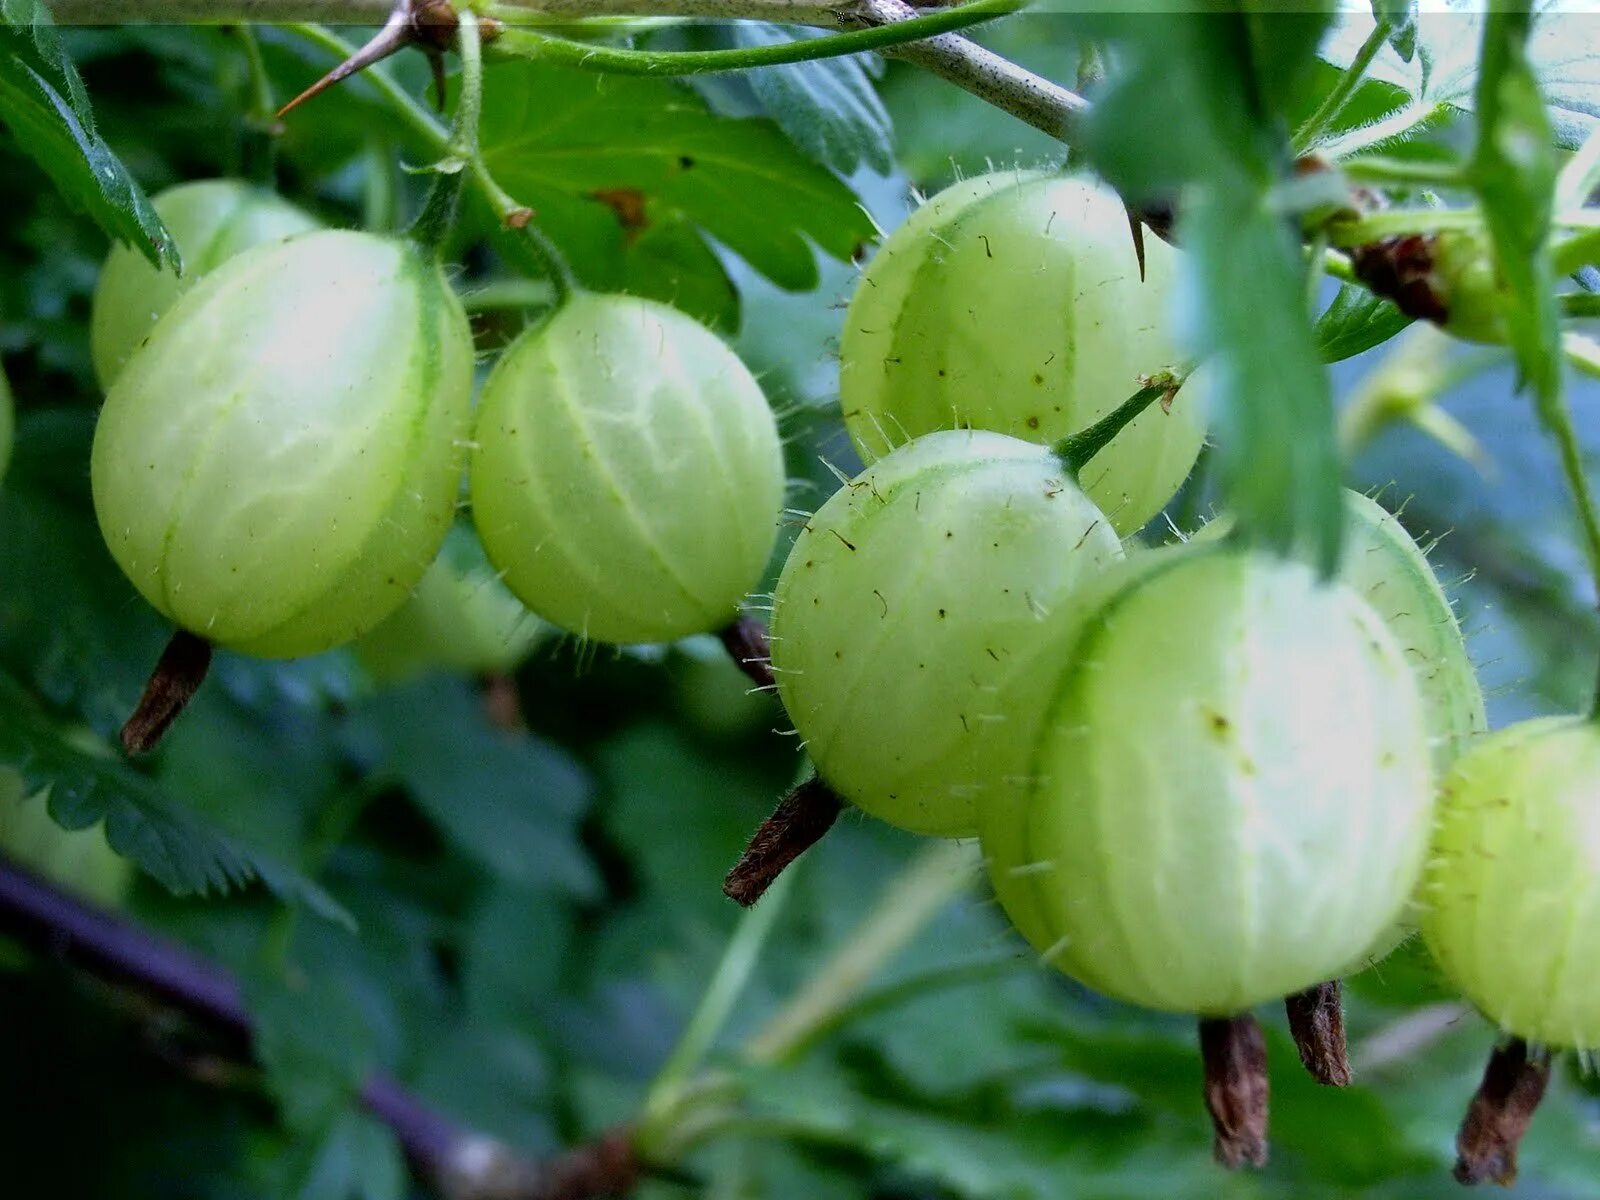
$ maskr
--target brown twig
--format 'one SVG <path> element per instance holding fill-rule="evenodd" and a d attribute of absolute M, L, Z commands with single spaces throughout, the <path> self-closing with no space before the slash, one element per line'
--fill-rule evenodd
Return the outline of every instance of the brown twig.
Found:
<path fill-rule="evenodd" d="M 1352 1073 L 1348 1057 L 1342 1010 L 1342 989 L 1339 981 L 1333 979 L 1285 998 L 1285 1006 L 1290 1030 L 1305 1068 L 1319 1084 L 1343 1088 L 1351 1083 Z"/>
<path fill-rule="evenodd" d="M 149 679 L 133 712 L 121 729 L 121 742 L 129 755 L 141 754 L 153 749 L 193 697 L 206 677 L 212 657 L 212 643 L 180 628 L 170 639 Z"/>
<path fill-rule="evenodd" d="M 1205 1074 L 1204 1099 L 1214 1127 L 1214 1156 L 1221 1165 L 1231 1168 L 1265 1165 L 1268 1153 L 1267 1138 L 1269 1089 L 1264 1034 L 1253 1016 L 1246 1014 L 1230 1018 L 1200 1018 L 1199 1038 Z"/>
<path fill-rule="evenodd" d="M 791 791 L 757 830 L 740 859 L 724 879 L 724 894 L 746 908 L 755 903 L 790 864 L 825 835 L 842 811 L 845 802 L 819 778 L 813 777 Z"/>
<path fill-rule="evenodd" d="M 1457 1162 L 1453 1173 L 1462 1184 L 1493 1182 L 1509 1187 L 1516 1179 L 1518 1146 L 1545 1091 L 1552 1067 L 1548 1055 L 1534 1052 L 1523 1039 L 1514 1038 L 1494 1050 L 1457 1135 Z"/>
<path fill-rule="evenodd" d="M 223 968 L 110 912 L 91 906 L 0 856 L 0 930 L 43 955 L 63 959 L 107 981 L 132 988 L 215 1033 L 236 1053 L 246 1054 L 255 1029 L 238 984 Z M 587 1200 L 628 1194 L 642 1172 L 627 1129 L 619 1129 L 547 1161 L 531 1161 L 494 1139 L 459 1126 L 390 1076 L 374 1073 L 360 1086 L 360 1102 L 390 1129 L 421 1176 L 449 1200 Z"/>

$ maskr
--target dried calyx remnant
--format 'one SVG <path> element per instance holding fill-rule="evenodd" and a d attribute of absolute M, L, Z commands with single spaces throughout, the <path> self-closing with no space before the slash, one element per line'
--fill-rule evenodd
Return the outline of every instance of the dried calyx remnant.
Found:
<path fill-rule="evenodd" d="M 1438 236 L 1430 234 L 1410 234 L 1386 238 L 1354 248 L 1350 253 L 1352 267 L 1357 278 L 1375 294 L 1391 300 L 1403 314 L 1442 325 L 1450 318 L 1449 304 L 1436 273 Z"/>
<path fill-rule="evenodd" d="M 1525 1040 L 1514 1038 L 1494 1050 L 1457 1135 L 1457 1161 L 1453 1175 L 1463 1184 L 1490 1182 L 1508 1186 L 1516 1180 L 1518 1146 L 1549 1082 L 1551 1063 L 1548 1054 L 1531 1048 Z"/>
<path fill-rule="evenodd" d="M 1228 1018 L 1200 1018 L 1199 1038 L 1204 1068 L 1204 1099 L 1214 1127 L 1214 1156 L 1221 1165 L 1232 1168 L 1265 1165 L 1268 1154 L 1267 1130 L 1269 1089 L 1264 1034 L 1253 1016 L 1245 1014 Z"/>
<path fill-rule="evenodd" d="M 1285 1005 L 1289 1026 L 1303 1065 L 1317 1082 L 1330 1086 L 1348 1086 L 1353 1076 L 1348 1059 L 1343 1019 L 1341 984 L 1336 980 L 1322 983 L 1285 998 Z"/>
<path fill-rule="evenodd" d="M 761 897 L 787 866 L 826 834 L 842 811 L 845 802 L 820 779 L 813 777 L 791 791 L 757 830 L 740 859 L 726 877 L 723 886 L 724 894 L 743 906 L 749 907 Z"/>
<path fill-rule="evenodd" d="M 139 754 L 152 750 L 193 697 L 206 677 L 212 657 L 211 642 L 185 630 L 179 630 L 172 637 L 157 663 L 132 714 L 121 728 L 121 741 L 128 754 Z"/>

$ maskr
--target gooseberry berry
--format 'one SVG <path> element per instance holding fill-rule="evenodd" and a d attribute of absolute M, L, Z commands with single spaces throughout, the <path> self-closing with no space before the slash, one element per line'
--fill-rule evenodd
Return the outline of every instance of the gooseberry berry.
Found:
<path fill-rule="evenodd" d="M 626 295 L 579 294 L 508 346 L 482 389 L 470 475 L 474 520 L 487 553 L 514 594 L 537 615 L 574 634 L 619 643 L 659 642 L 723 628 L 735 619 L 740 603 L 758 582 L 771 554 L 785 481 L 781 442 L 774 416 L 757 382 L 736 355 L 708 329 L 667 305 Z"/>

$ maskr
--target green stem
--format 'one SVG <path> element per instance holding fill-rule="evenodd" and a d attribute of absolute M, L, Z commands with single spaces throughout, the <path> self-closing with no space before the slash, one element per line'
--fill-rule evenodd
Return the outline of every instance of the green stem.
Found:
<path fill-rule="evenodd" d="M 1600 265 L 1600 229 L 1587 229 L 1567 237 L 1552 247 L 1551 252 L 1553 268 L 1558 275 L 1569 275 L 1586 266 Z"/>
<path fill-rule="evenodd" d="M 670 1119 L 692 1078 L 724 1027 L 750 977 L 792 886 L 793 874 L 781 876 L 767 892 L 763 902 L 745 910 L 689 1023 L 649 1089 L 641 1122 L 642 1140 L 650 1141 L 643 1131 L 671 1124 Z"/>
<path fill-rule="evenodd" d="M 528 210 L 500 187 L 475 146 L 465 166 L 472 183 L 501 223 L 512 228 L 521 223 L 520 237 L 543 272 L 547 275 L 559 304 L 578 287 L 570 267 L 552 242 L 531 221 L 524 223 L 520 219 Z M 452 133 L 418 101 L 397 84 L 380 65 L 364 70 L 363 77 L 409 128 L 414 137 L 441 157 L 452 153 Z M 353 46 L 323 26 L 303 23 L 284 26 L 293 34 L 332 52 L 342 61 L 355 51 Z"/>
<path fill-rule="evenodd" d="M 269 188 L 275 183 L 275 162 L 277 135 L 279 128 L 270 77 L 254 29 L 246 23 L 232 27 L 233 35 L 238 38 L 247 69 L 248 100 L 244 115 L 242 145 L 242 175 Z"/>
<path fill-rule="evenodd" d="M 1336 119 L 1362 82 L 1373 59 L 1382 47 L 1392 28 L 1392 23 L 1386 18 L 1380 18 L 1352 61 L 1318 107 L 1295 134 L 1292 141 L 1292 150 L 1298 155 L 1306 152 Z"/>
<path fill-rule="evenodd" d="M 1321 261 L 1323 273 L 1345 283 L 1357 284 L 1359 283 L 1349 256 L 1337 250 L 1328 249 L 1323 252 Z"/>
<path fill-rule="evenodd" d="M 395 228 L 399 201 L 395 175 L 393 148 L 386 137 L 374 134 L 368 137 L 363 154 L 364 192 L 363 226 L 369 231 L 388 233 Z"/>
<path fill-rule="evenodd" d="M 1434 188 L 1457 188 L 1466 186 L 1465 169 L 1458 162 L 1416 161 L 1375 156 L 1363 156 L 1344 160 L 1339 165 L 1339 170 L 1354 182 Z"/>
<path fill-rule="evenodd" d="M 554 300 L 554 293 L 548 281 L 518 278 L 495 281 L 461 294 L 464 310 L 469 314 L 503 311 L 513 311 L 550 306 Z"/>
<path fill-rule="evenodd" d="M 971 0 L 971 2 L 901 21 L 858 30 L 771 45 L 700 51 L 648 51 L 590 44 L 517 27 L 506 27 L 493 44 L 494 53 L 558 63 L 576 68 L 607 73 L 674 76 L 738 70 L 802 62 L 875 50 L 922 40 L 1019 11 L 1029 0 Z"/>
<path fill-rule="evenodd" d="M 1170 369 L 1151 375 L 1147 384 L 1104 417 L 1086 429 L 1062 439 L 1052 448 L 1075 481 L 1083 467 L 1127 426 L 1156 401 L 1172 394 L 1182 384 L 1183 376 Z"/>
<path fill-rule="evenodd" d="M 1481 212 L 1475 208 L 1443 208 L 1426 207 L 1381 210 L 1352 220 L 1332 222 L 1326 227 L 1335 246 L 1350 247 L 1362 245 L 1389 237 L 1454 230 L 1475 230 L 1481 228 L 1483 223 Z"/>
<path fill-rule="evenodd" d="M 478 158 L 478 129 L 482 103 L 482 45 L 479 19 L 475 13 L 465 10 L 458 14 L 455 42 L 460 65 L 459 98 L 445 157 L 434 166 L 435 176 L 420 212 L 409 232 L 412 239 L 425 246 L 437 249 L 453 229 L 469 164 Z"/>
<path fill-rule="evenodd" d="M 745 1057 L 757 1063 L 781 1062 L 810 1041 L 816 1030 L 827 1027 L 856 998 L 868 981 L 957 895 L 968 887 L 977 864 L 970 845 L 942 840 L 924 848 L 886 889 L 851 937 L 766 1026 L 744 1045 Z"/>
<path fill-rule="evenodd" d="M 1600 293 L 1580 292 L 1562 293 L 1558 298 L 1562 316 L 1572 318 L 1591 318 L 1600 317 Z"/>
<path fill-rule="evenodd" d="M 1600 516 L 1584 465 L 1581 447 L 1574 428 L 1564 389 L 1559 387 L 1553 396 L 1541 399 L 1539 406 L 1540 416 L 1556 442 L 1563 472 L 1566 477 L 1580 524 L 1586 553 L 1597 595 L 1600 599 Z M 1600 722 L 1600 679 L 1597 684 L 1590 712 L 1591 717 Z"/>

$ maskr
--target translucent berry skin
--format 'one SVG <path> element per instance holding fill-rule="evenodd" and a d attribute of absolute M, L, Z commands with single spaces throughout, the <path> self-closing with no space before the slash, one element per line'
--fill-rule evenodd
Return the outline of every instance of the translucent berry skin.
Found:
<path fill-rule="evenodd" d="M 107 390 L 161 315 L 200 279 L 227 260 L 251 247 L 320 228 L 314 217 L 267 190 L 239 180 L 219 179 L 184 183 L 161 192 L 151 200 L 181 254 L 183 274 L 157 269 L 139 252 L 121 243 L 115 244 L 104 262 L 93 296 L 90 332 L 92 360 L 101 386 Z"/>
<path fill-rule="evenodd" d="M 1114 192 L 1079 177 L 1008 171 L 961 181 L 930 199 L 887 239 L 867 266 L 846 315 L 841 339 L 841 402 L 849 434 L 867 463 L 921 433 L 968 426 L 1049 444 L 1088 426 L 1140 389 L 1139 376 L 1178 363 L 1182 357 L 1166 325 L 1180 256 L 1162 240 L 1146 236 L 1146 279 L 1141 282 L 1128 216 Z M 1083 488 L 1123 534 L 1139 529 L 1165 505 L 1192 469 L 1204 436 L 1200 410 L 1179 400 L 1168 410 L 1152 405 L 1082 471 Z"/>
<path fill-rule="evenodd" d="M 471 481 L 474 519 L 486 550 L 513 593 L 532 611 L 570 633 L 616 643 L 662 642 L 727 626 L 760 578 L 771 555 L 785 483 L 781 441 L 774 417 L 757 382 L 737 356 L 708 329 L 668 306 L 628 296 L 580 294 L 508 347 L 484 386 L 478 411 Z"/>
<path fill-rule="evenodd" d="M 404 601 L 433 559 L 452 522 L 470 413 L 473 347 L 465 315 L 434 260 L 408 243 L 358 232 L 322 231 L 250 250 L 217 268 L 174 305 L 112 387 L 100 416 L 90 465 L 100 527 L 114 558 L 143 595 L 176 623 L 218 644 L 269 658 L 309 654 L 341 644 L 373 627 Z"/>
<path fill-rule="evenodd" d="M 884 457 L 834 494 L 808 522 L 795 542 L 776 587 L 772 622 L 773 662 L 781 698 L 822 778 L 855 806 L 900 828 L 947 837 L 974 834 L 980 810 L 995 792 L 1020 786 L 1042 701 L 1031 653 L 1045 619 L 1123 552 L 1110 523 L 1074 484 L 1048 448 L 984 431 L 944 431 L 928 435 Z"/>
<path fill-rule="evenodd" d="M 1446 976 L 1491 1019 L 1509 1033 L 1546 1046 L 1591 1049 L 1600 1045 L 1600 727 L 1581 717 L 1557 717 L 1522 722 L 1487 737 L 1457 763 L 1443 786 L 1431 857 L 1422 890 L 1422 926 L 1427 945 Z"/>
<path fill-rule="evenodd" d="M 0 370 L 0 481 L 3 481 L 10 459 L 13 445 L 15 419 L 12 395 L 4 373 Z"/>
<path fill-rule="evenodd" d="M 1395 515 L 1367 495 L 1347 489 L 1344 494 L 1346 518 L 1339 579 L 1365 599 L 1385 622 L 1415 672 L 1432 750 L 1436 778 L 1440 778 L 1488 727 L 1484 696 L 1451 603 L 1439 583 L 1426 556 Z M 1215 542 L 1227 534 L 1233 522 L 1226 517 L 1210 522 L 1188 540 L 1200 544 Z"/>
<path fill-rule="evenodd" d="M 996 891 L 1013 920 L 1048 963 L 1107 995 L 1155 1009 L 1223 1016 L 1336 976 L 1395 919 L 1420 876 L 1431 815 L 1433 785 L 1419 697 L 1411 670 L 1378 615 L 1346 586 L 1320 583 L 1308 567 L 1224 546 L 1171 550 L 1140 556 L 1112 574 L 1058 644 L 1060 670 L 1035 752 L 1032 790 L 1022 804 L 985 813 L 984 845 Z"/>
<path fill-rule="evenodd" d="M 375 678 L 395 683 L 432 669 L 488 674 L 507 672 L 518 666 L 541 638 L 546 628 L 503 585 L 470 526 L 459 522 L 451 529 L 439 554 L 406 602 L 354 645 L 358 656 Z"/>

